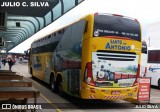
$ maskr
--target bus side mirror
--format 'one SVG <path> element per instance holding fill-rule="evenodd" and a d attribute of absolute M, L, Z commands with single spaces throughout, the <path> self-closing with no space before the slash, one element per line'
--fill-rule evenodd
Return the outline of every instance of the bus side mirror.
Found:
<path fill-rule="evenodd" d="M 146 46 L 142 46 L 142 53 L 147 54 L 147 47 Z"/>
<path fill-rule="evenodd" d="M 147 54 L 147 43 L 144 41 L 142 41 L 142 53 Z"/>

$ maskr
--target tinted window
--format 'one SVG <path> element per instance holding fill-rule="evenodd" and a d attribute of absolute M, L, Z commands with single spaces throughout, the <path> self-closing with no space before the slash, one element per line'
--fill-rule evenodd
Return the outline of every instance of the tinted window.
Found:
<path fill-rule="evenodd" d="M 154 50 L 150 51 L 148 51 L 148 63 L 160 63 L 160 51 L 156 50 L 152 51 Z"/>
<path fill-rule="evenodd" d="M 140 26 L 140 24 L 135 20 L 130 19 L 119 16 L 103 15 L 95 15 L 94 22 L 93 37 L 110 36 L 116 36 L 123 37 L 139 41 L 141 41 Z"/>

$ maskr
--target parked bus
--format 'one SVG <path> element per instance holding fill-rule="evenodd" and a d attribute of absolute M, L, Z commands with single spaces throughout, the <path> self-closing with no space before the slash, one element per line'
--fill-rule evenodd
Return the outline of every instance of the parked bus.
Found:
<path fill-rule="evenodd" d="M 93 14 L 90 14 L 71 24 L 58 30 L 51 33 L 46 36 L 35 41 L 31 45 L 29 61 L 29 70 L 32 75 L 33 76 L 50 84 L 51 90 L 58 92 L 61 96 L 65 93 L 73 96 L 78 97 L 85 99 L 96 99 L 111 100 L 133 98 L 137 98 L 138 88 L 138 80 L 140 73 L 140 61 L 142 44 L 141 39 L 141 28 L 139 22 L 135 19 L 134 19 L 120 15 L 112 14 L 97 13 Z"/>
<path fill-rule="evenodd" d="M 158 86 L 159 89 L 160 87 L 160 73 L 159 75 L 160 71 L 160 48 L 148 47 L 146 42 L 144 41 L 142 41 L 142 49 L 141 62 L 140 73 L 140 77 L 151 77 L 151 85 Z"/>
<path fill-rule="evenodd" d="M 148 57 L 146 61 L 147 61 L 147 65 L 148 69 L 147 68 L 147 73 L 146 77 L 151 77 L 151 85 L 158 86 L 159 89 L 160 87 L 160 48 L 153 48 L 149 47 L 148 50 Z"/>

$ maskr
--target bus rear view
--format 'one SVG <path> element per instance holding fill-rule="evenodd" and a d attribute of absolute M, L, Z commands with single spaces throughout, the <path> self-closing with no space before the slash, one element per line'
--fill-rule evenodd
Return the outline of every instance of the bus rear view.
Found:
<path fill-rule="evenodd" d="M 141 31 L 139 22 L 135 19 L 130 18 L 119 15 L 107 14 L 101 14 L 97 13 L 92 16 L 93 19 L 92 24 L 93 28 L 91 33 L 92 37 L 89 37 L 83 41 L 82 51 L 82 72 L 84 68 L 84 76 L 82 84 L 82 92 L 81 97 L 87 99 L 102 99 L 106 100 L 115 99 L 119 99 L 136 98 L 138 91 L 138 84 L 137 79 L 139 76 L 140 71 L 140 67 L 141 43 Z M 88 49 L 85 47 L 88 46 Z"/>

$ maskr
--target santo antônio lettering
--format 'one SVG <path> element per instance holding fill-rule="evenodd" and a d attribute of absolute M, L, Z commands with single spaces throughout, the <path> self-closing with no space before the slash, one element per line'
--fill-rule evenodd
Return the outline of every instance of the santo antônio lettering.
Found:
<path fill-rule="evenodd" d="M 106 49 L 113 50 L 117 50 L 126 51 L 130 51 L 131 47 L 124 44 L 123 44 L 122 40 L 109 40 L 111 41 L 106 44 Z"/>
<path fill-rule="evenodd" d="M 122 40 L 111 40 L 110 43 L 113 44 L 122 44 Z"/>

